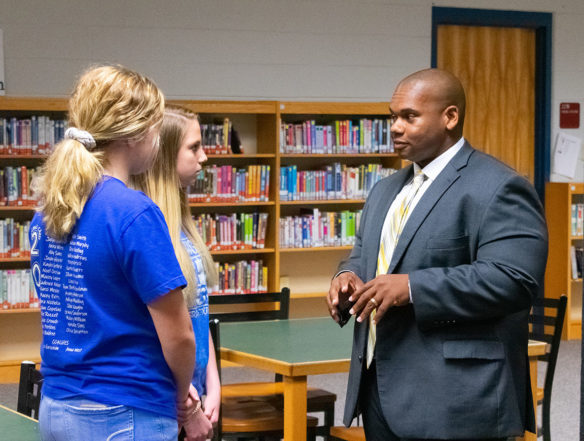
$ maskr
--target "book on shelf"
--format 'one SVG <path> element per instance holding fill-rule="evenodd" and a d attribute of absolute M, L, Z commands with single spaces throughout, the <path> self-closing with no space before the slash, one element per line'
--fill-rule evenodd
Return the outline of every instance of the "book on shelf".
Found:
<path fill-rule="evenodd" d="M 66 120 L 53 120 L 46 116 L 38 115 L 34 115 L 29 118 L 21 119 L 15 117 L 9 118 L 0 118 L 0 154 L 11 155 L 36 155 L 49 154 L 57 143 L 63 139 L 67 124 Z"/>
<path fill-rule="evenodd" d="M 0 219 L 0 259 L 19 258 L 30 258 L 30 244 L 28 238 L 28 234 L 30 227 L 30 220 L 23 223 L 17 222 L 11 218 Z"/>
<path fill-rule="evenodd" d="M 583 275 L 582 276 L 583 266 L 583 255 L 584 251 L 583 247 L 571 246 L 570 250 L 571 264 L 571 274 L 573 280 L 582 279 Z"/>
<path fill-rule="evenodd" d="M 368 164 L 352 167 L 337 162 L 326 166 L 321 170 L 298 170 L 297 165 L 284 166 L 280 167 L 280 201 L 322 200 L 364 199 L 375 184 L 384 177 L 391 175 L 397 170 L 390 168 L 385 168 L 378 164 Z"/>
<path fill-rule="evenodd" d="M 216 155 L 231 154 L 239 154 L 243 153 L 243 149 L 238 132 L 233 126 L 232 121 L 226 117 L 222 122 L 204 123 L 200 125 L 201 129 L 202 147 L 206 154 Z"/>
<path fill-rule="evenodd" d="M 328 124 L 320 125 L 314 120 L 307 120 L 300 123 L 282 123 L 280 127 L 280 153 L 287 154 L 359 154 L 382 153 L 393 153 L 394 149 L 390 134 L 390 120 L 377 118 L 363 118 L 356 120 L 336 120 Z"/>
<path fill-rule="evenodd" d="M 193 216 L 196 227 L 203 240 L 211 251 L 260 249 L 264 249 L 268 219 L 268 213 L 234 213 L 225 215 L 221 214 L 202 214 Z"/>
<path fill-rule="evenodd" d="M 5 310 L 12 309 L 39 308 L 39 300 L 35 290 L 31 275 L 31 270 L 26 270 L 4 270 L 0 271 L 0 302 L 1 308 Z"/>
<path fill-rule="evenodd" d="M 297 216 L 287 216 L 280 218 L 279 225 L 279 241 L 281 249 L 292 248 L 303 248 L 349 246 L 354 245 L 357 230 L 358 230 L 361 218 L 362 210 L 355 211 L 327 212 L 322 212 L 317 208 Z"/>
<path fill-rule="evenodd" d="M 584 203 L 577 203 L 571 205 L 571 236 L 584 236 Z"/>
<path fill-rule="evenodd" d="M 189 202 L 193 203 L 210 202 L 223 202 L 227 203 L 246 202 L 267 202 L 269 199 L 269 189 L 270 165 L 250 165 L 245 168 L 239 168 L 229 165 L 220 166 L 213 164 L 214 165 L 204 167 L 193 184 L 187 190 Z"/>
<path fill-rule="evenodd" d="M 246 261 L 242 260 L 232 263 L 215 263 L 218 274 L 218 284 L 210 289 L 210 295 L 231 294 L 243 294 L 267 292 L 268 278 L 268 267 L 264 265 L 262 260 L 254 260 Z"/>
<path fill-rule="evenodd" d="M 38 173 L 39 168 L 28 168 L 24 166 L 15 167 L 10 166 L 0 169 L 0 205 L 9 206 L 30 207 L 34 207 L 39 203 L 31 191 L 31 182 Z"/>

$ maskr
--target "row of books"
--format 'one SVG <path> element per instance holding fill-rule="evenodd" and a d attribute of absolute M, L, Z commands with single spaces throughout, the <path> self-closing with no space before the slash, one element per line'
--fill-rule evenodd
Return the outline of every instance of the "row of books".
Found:
<path fill-rule="evenodd" d="M 227 154 L 232 153 L 231 143 L 232 123 L 228 118 L 224 118 L 223 123 L 214 123 L 202 124 L 200 125 L 201 131 L 201 139 L 202 146 L 206 154 Z"/>
<path fill-rule="evenodd" d="M 390 175 L 397 170 L 383 167 L 379 164 L 369 164 L 352 167 L 339 163 L 333 163 L 332 165 L 328 165 L 322 170 L 298 170 L 296 165 L 280 167 L 280 200 L 285 201 L 308 200 L 360 199 L 364 199 L 375 184 L 381 179 Z"/>
<path fill-rule="evenodd" d="M 584 253 L 584 248 L 576 246 L 571 246 L 571 267 L 572 279 L 576 280 L 577 279 L 582 279 L 583 275 Z"/>
<path fill-rule="evenodd" d="M 265 248 L 265 243 L 268 220 L 268 213 L 243 213 L 223 215 L 219 214 L 204 214 L 193 216 L 197 229 L 203 240 L 211 251 L 226 250 L 261 249 Z"/>
<path fill-rule="evenodd" d="M 270 165 L 250 165 L 245 168 L 239 168 L 229 165 L 221 166 L 213 165 L 204 167 L 193 184 L 187 190 L 189 202 L 193 203 L 208 202 L 239 202 L 268 201 L 269 197 Z"/>
<path fill-rule="evenodd" d="M 279 241 L 281 248 L 297 248 L 328 247 L 354 245 L 356 233 L 359 227 L 362 211 L 322 212 L 315 208 L 311 213 L 304 214 L 300 216 L 289 216 L 280 218 Z"/>
<path fill-rule="evenodd" d="M 26 206 L 33 207 L 37 205 L 37 201 L 32 193 L 30 184 L 35 176 L 39 173 L 39 168 L 28 168 L 24 166 L 16 167 L 9 166 L 0 169 L 0 205 L 9 206 Z"/>
<path fill-rule="evenodd" d="M 15 258 L 30 258 L 30 245 L 28 237 L 29 237 L 30 221 L 27 221 L 23 223 L 17 222 L 11 218 L 7 218 L 3 219 L 0 219 L 0 259 Z"/>
<path fill-rule="evenodd" d="M 31 271 L 27 269 L 25 270 L 4 270 L 0 271 L 0 302 L 1 308 L 5 310 L 12 309 L 39 308 L 39 300 L 35 290 L 31 275 Z"/>
<path fill-rule="evenodd" d="M 52 150 L 54 146 L 64 138 L 64 134 L 67 127 L 67 121 L 63 120 L 53 120 L 46 116 L 38 115 L 27 119 L 9 118 L 0 118 L 0 154 L 17 155 L 34 155 L 49 154 Z"/>
<path fill-rule="evenodd" d="M 584 236 L 584 203 L 571 204 L 571 236 Z"/>
<path fill-rule="evenodd" d="M 219 294 L 243 294 L 267 292 L 268 280 L 268 267 L 264 265 L 262 260 L 253 260 L 249 261 L 240 261 L 233 263 L 215 263 L 219 277 L 217 286 L 211 287 L 210 294 L 214 295 Z"/>
<path fill-rule="evenodd" d="M 390 134 L 390 128 L 391 124 L 389 119 L 373 119 L 363 118 L 356 121 L 348 120 L 337 120 L 325 125 L 317 125 L 315 120 L 307 120 L 301 123 L 282 123 L 280 129 L 280 153 L 289 154 L 353 154 L 376 153 L 392 153 L 394 149 Z"/>

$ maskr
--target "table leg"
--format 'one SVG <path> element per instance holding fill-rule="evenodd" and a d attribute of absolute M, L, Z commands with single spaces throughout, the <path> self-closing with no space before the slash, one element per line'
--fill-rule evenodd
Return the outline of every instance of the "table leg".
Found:
<path fill-rule="evenodd" d="M 283 380 L 284 386 L 284 441 L 306 441 L 306 427 L 307 397 L 307 376 L 284 376 Z"/>

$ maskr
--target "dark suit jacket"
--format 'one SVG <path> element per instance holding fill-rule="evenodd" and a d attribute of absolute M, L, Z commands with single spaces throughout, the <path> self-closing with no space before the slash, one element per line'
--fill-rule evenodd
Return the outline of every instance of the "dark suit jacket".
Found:
<path fill-rule="evenodd" d="M 531 184 L 503 163 L 465 144 L 423 195 L 407 222 L 392 257 L 388 273 L 409 274 L 413 304 L 390 309 L 377 325 L 376 362 L 379 393 L 384 415 L 393 432 L 404 438 L 496 438 L 523 434 L 525 428 L 534 429 L 527 354 L 528 326 L 527 318 L 532 300 L 541 291 L 547 255 L 547 230 L 540 202 Z M 409 166 L 381 181 L 373 188 L 366 202 L 356 243 L 348 259 L 338 269 L 354 271 L 365 283 L 374 278 L 382 225 L 390 204 L 403 186 L 411 177 L 413 167 Z M 358 412 L 358 396 L 366 350 L 368 321 L 355 323 L 353 345 L 344 421 L 347 426 Z"/>

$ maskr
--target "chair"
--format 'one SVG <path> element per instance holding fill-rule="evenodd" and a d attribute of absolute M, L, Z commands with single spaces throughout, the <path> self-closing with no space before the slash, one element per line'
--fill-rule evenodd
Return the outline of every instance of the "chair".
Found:
<path fill-rule="evenodd" d="M 209 296 L 209 305 L 240 305 L 248 307 L 246 311 L 222 312 L 209 314 L 211 319 L 218 319 L 223 322 L 289 319 L 289 311 L 290 290 L 284 287 L 281 292 L 254 294 L 217 295 Z M 279 410 L 283 410 L 283 396 L 273 392 L 274 383 L 240 383 L 235 384 L 222 385 L 222 394 L 223 398 L 247 397 L 254 396 L 254 400 L 266 401 Z M 327 440 L 330 428 L 334 423 L 336 394 L 319 388 L 307 387 L 307 413 L 324 412 L 324 424 L 316 429 L 316 434 Z M 260 304 L 270 304 L 271 310 L 257 310 Z M 275 382 L 282 382 L 282 376 L 276 375 Z M 272 309 L 275 302 L 278 309 Z"/>
<path fill-rule="evenodd" d="M 34 362 L 30 361 L 23 361 L 21 364 L 20 379 L 19 384 L 17 404 L 17 411 L 32 418 L 38 419 L 41 396 L 41 392 L 43 381 L 43 377 L 39 370 L 37 370 Z"/>
<path fill-rule="evenodd" d="M 226 398 L 222 398 L 218 424 L 214 434 L 214 440 L 219 441 L 225 438 L 237 438 L 250 437 L 262 439 L 281 439 L 283 435 L 284 419 L 283 411 L 275 407 L 262 397 L 231 396 Z M 219 319 L 210 319 L 209 325 L 215 351 L 218 371 L 221 376 L 220 342 Z M 318 418 L 307 416 L 307 439 L 312 440 L 316 439 L 315 429 L 318 423 Z"/>
<path fill-rule="evenodd" d="M 529 338 L 535 340 L 544 341 L 549 344 L 549 349 L 546 354 L 538 357 L 538 360 L 547 364 L 543 388 L 537 388 L 537 399 L 538 405 L 542 405 L 542 425 L 537 429 L 538 437 L 543 436 L 544 441 L 551 441 L 550 422 L 550 414 L 553 380 L 561 339 L 567 300 L 567 296 L 563 295 L 559 299 L 547 298 L 538 298 L 534 303 L 532 311 L 529 318 L 530 328 Z"/>
<path fill-rule="evenodd" d="M 330 430 L 331 439 L 335 441 L 365 441 L 365 435 L 363 427 L 351 427 L 347 428 L 343 426 L 333 426 Z"/>

